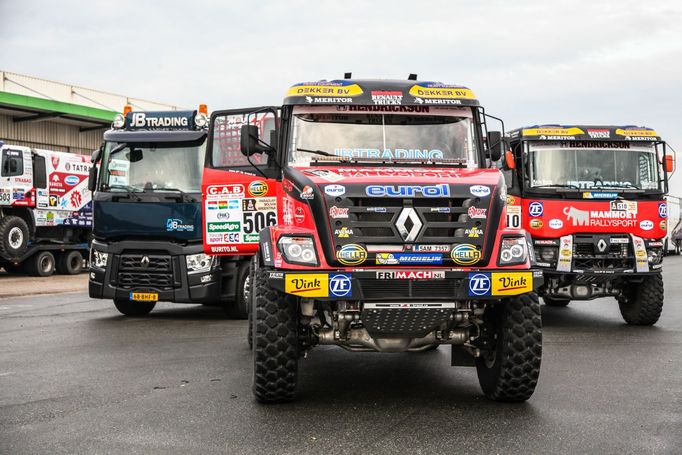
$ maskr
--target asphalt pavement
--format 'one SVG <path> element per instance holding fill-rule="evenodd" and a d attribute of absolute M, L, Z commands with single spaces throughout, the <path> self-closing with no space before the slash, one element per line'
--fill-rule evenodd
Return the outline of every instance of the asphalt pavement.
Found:
<path fill-rule="evenodd" d="M 316 348 L 300 365 L 299 400 L 287 405 L 258 405 L 250 393 L 252 359 L 245 340 L 246 322 L 226 320 L 218 308 L 190 305 L 159 304 L 148 317 L 128 318 L 119 315 L 110 301 L 88 299 L 87 292 L 0 299 L 0 454 L 53 453 L 201 453 L 292 453 L 426 453 L 682 453 L 682 279 L 682 257 L 669 257 L 665 262 L 666 301 L 660 322 L 654 327 L 630 327 L 623 323 L 614 299 L 572 303 L 566 308 L 543 307 L 544 349 L 540 382 L 533 397 L 524 404 L 501 404 L 488 401 L 480 392 L 474 369 L 449 366 L 449 346 L 431 352 L 398 354 L 350 353 L 332 346 Z"/>

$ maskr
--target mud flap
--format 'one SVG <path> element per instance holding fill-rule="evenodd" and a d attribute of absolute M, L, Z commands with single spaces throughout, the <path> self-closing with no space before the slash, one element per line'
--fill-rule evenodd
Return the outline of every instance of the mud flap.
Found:
<path fill-rule="evenodd" d="M 464 347 L 456 345 L 451 345 L 451 366 L 474 367 L 475 365 L 475 360 L 474 356 L 469 353 Z"/>

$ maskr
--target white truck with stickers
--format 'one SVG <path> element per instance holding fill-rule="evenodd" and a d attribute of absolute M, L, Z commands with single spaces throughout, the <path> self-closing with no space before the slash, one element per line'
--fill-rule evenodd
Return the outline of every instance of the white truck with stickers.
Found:
<path fill-rule="evenodd" d="M 10 272 L 23 272 L 38 276 L 48 276 L 55 272 L 70 274 L 80 273 L 90 234 L 92 219 L 91 193 L 88 189 L 88 179 L 91 166 L 88 157 L 74 154 L 4 144 L 0 142 L 0 266 Z"/>

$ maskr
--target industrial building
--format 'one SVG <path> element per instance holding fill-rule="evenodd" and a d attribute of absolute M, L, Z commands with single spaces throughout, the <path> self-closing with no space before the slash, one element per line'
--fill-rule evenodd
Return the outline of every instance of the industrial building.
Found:
<path fill-rule="evenodd" d="M 136 110 L 179 110 L 177 106 L 114 94 L 102 91 L 10 72 L 0 71 L 0 141 L 10 144 L 89 155 L 101 145 L 104 131 L 109 128 L 115 115 L 121 112 L 125 105 L 130 105 Z"/>

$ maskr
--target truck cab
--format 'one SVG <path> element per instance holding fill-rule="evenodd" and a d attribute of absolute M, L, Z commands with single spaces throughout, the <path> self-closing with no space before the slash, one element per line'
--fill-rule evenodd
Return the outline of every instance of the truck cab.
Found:
<path fill-rule="evenodd" d="M 335 345 L 351 351 L 403 352 L 432 349 L 444 344 L 452 346 L 452 365 L 475 365 L 485 394 L 495 400 L 524 401 L 532 395 L 539 372 L 541 349 L 541 322 L 535 289 L 542 284 L 542 274 L 531 269 L 533 256 L 526 232 L 505 226 L 506 187 L 501 172 L 491 166 L 501 154 L 501 133 L 485 131 L 488 117 L 470 89 L 461 86 L 411 79 L 405 80 L 366 80 L 348 79 L 300 83 L 288 89 L 283 106 L 213 112 L 209 134 L 209 154 L 204 174 L 205 252 L 215 254 L 255 254 L 250 273 L 251 342 L 254 356 L 253 392 L 260 402 L 290 401 L 295 397 L 299 357 L 319 345 Z M 258 225 L 246 224 L 260 212 Z M 219 219 L 234 221 L 235 225 L 220 225 Z"/>
<path fill-rule="evenodd" d="M 665 198 L 668 188 L 668 178 L 673 166 L 673 156 L 667 153 L 668 148 L 655 131 L 647 127 L 607 125 L 538 125 L 515 129 L 508 134 L 511 148 L 504 163 L 509 176 L 507 224 L 525 228 L 532 236 L 538 265 L 545 273 L 545 281 L 539 292 L 549 306 L 565 306 L 572 300 L 586 300 L 611 296 L 617 298 L 624 320 L 631 324 L 653 325 L 659 318 L 663 303 L 663 283 L 661 275 L 664 250 L 663 240 L 667 231 L 667 206 Z"/>
<path fill-rule="evenodd" d="M 113 299 L 116 309 L 126 315 L 140 315 L 149 313 L 157 302 L 219 304 L 223 274 L 215 257 L 202 251 L 201 175 L 206 147 L 208 118 L 204 104 L 199 111 L 137 112 L 128 109 L 114 120 L 112 129 L 104 133 L 104 143 L 93 159 L 97 166 L 90 181 L 94 192 L 94 217 L 89 288 L 90 298 Z"/>

